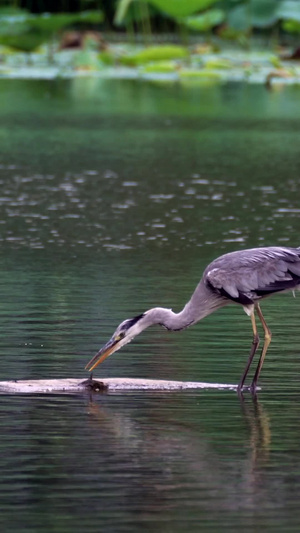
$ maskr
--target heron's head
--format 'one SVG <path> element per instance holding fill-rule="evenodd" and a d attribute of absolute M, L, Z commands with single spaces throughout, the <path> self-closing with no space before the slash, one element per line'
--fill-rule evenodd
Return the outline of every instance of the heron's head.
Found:
<path fill-rule="evenodd" d="M 147 322 L 147 313 L 144 313 L 133 318 L 125 320 L 119 325 L 111 338 L 88 363 L 85 368 L 91 371 L 97 366 L 101 363 L 109 356 L 131 341 L 135 337 L 149 325 Z"/>

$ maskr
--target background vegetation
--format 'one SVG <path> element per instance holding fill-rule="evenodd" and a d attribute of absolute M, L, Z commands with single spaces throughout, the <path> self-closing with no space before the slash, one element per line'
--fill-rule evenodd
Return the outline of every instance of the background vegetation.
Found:
<path fill-rule="evenodd" d="M 53 32 L 72 26 L 96 24 L 104 31 L 154 33 L 170 32 L 182 34 L 183 31 L 202 33 L 212 32 L 225 39 L 240 40 L 254 32 L 274 33 L 278 35 L 291 34 L 300 34 L 300 2 L 296 0 L 184 0 L 116 0 L 80 0 L 74 1 L 30 0 L 16 1 L 0 0 L 0 34 L 3 42 L 3 35 L 12 34 L 30 33 L 35 36 L 37 44 L 42 38 L 42 34 L 46 40 Z M 85 16 L 79 13 L 89 12 Z"/>
<path fill-rule="evenodd" d="M 106 68 L 122 67 L 139 69 L 135 75 L 173 75 L 178 79 L 206 76 L 216 79 L 224 79 L 224 70 L 238 68 L 243 70 L 242 76 L 246 78 L 256 67 L 252 58 L 240 58 L 239 63 L 230 61 L 235 57 L 204 57 L 205 52 L 217 54 L 230 46 L 249 51 L 255 41 L 260 40 L 260 49 L 267 48 L 276 54 L 269 59 L 269 70 L 263 70 L 262 81 L 268 81 L 274 74 L 272 69 L 276 68 L 276 76 L 298 82 L 300 74 L 297 66 L 291 70 L 281 63 L 282 59 L 300 59 L 298 43 L 300 32 L 300 0 L 82 0 L 78 2 L 41 0 L 0 0 L 0 69 L 3 75 L 7 75 L 7 69 L 21 66 L 11 56 L 17 52 L 23 53 L 26 61 L 39 67 L 43 66 L 41 57 L 46 57 L 49 63 L 59 65 L 60 71 L 57 75 L 67 75 L 78 70 L 93 70 L 98 72 Z M 56 53 L 66 49 L 76 49 L 77 53 L 67 57 Z M 279 47 L 289 44 L 290 49 L 285 57 Z M 123 47 L 115 47 L 113 43 L 123 43 Z M 36 57 L 31 56 L 37 52 Z"/>

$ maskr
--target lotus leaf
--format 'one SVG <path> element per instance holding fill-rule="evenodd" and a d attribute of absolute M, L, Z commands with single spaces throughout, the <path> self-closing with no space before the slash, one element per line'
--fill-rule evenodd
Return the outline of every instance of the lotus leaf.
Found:
<path fill-rule="evenodd" d="M 218 83 L 222 82 L 222 78 L 219 73 L 213 71 L 205 70 L 198 71 L 200 70 L 184 70 L 179 73 L 179 79 L 182 85 L 187 87 L 208 86 Z"/>
<path fill-rule="evenodd" d="M 188 16 L 196 12 L 200 11 L 204 11 L 217 2 L 217 0 L 147 0 L 159 9 L 172 17 L 178 18 Z"/>
<path fill-rule="evenodd" d="M 146 2 L 151 4 L 159 10 L 174 18 L 185 17 L 189 16 L 198 11 L 202 11 L 207 9 L 219 0 L 135 0 L 141 2 Z M 134 0 L 119 0 L 114 20 L 117 25 L 119 25 L 123 23 L 128 11 L 129 7 Z"/>
<path fill-rule="evenodd" d="M 248 3 L 240 4 L 231 10 L 228 15 L 228 22 L 229 26 L 239 31 L 247 31 L 252 27 L 265 28 L 271 26 L 278 21 L 278 0 L 252 0 Z"/>
<path fill-rule="evenodd" d="M 109 51 L 105 51 L 107 50 L 100 52 L 98 55 L 98 57 L 103 64 L 111 66 L 115 64 L 115 58 L 113 54 Z"/>
<path fill-rule="evenodd" d="M 81 51 L 77 53 L 75 58 L 74 59 L 74 65 L 76 69 L 83 70 L 99 70 L 100 67 L 101 69 L 101 64 L 99 62 L 98 58 L 98 54 L 90 50 L 81 50 Z"/>
<path fill-rule="evenodd" d="M 27 10 L 13 9 L 8 10 L 0 10 L 0 43 L 20 51 L 27 52 L 31 52 L 45 42 L 49 40 L 52 35 L 66 27 L 79 22 L 91 23 L 100 22 L 103 17 L 101 11 L 93 12 L 86 12 L 70 14 L 66 13 L 52 14 L 34 15 L 28 14 Z"/>
<path fill-rule="evenodd" d="M 176 71 L 178 67 L 177 66 L 176 62 L 172 61 L 156 61 L 158 62 L 148 64 L 148 65 L 142 67 L 141 70 L 142 73 L 172 73 Z"/>
<path fill-rule="evenodd" d="M 278 8 L 278 18 L 288 20 L 292 20 L 300 22 L 300 4 L 299 0 L 283 0 L 279 3 Z"/>
<path fill-rule="evenodd" d="M 199 70 L 195 70 L 187 69 L 186 70 L 182 70 L 179 74 L 180 78 L 211 78 L 215 79 L 220 80 L 221 78 L 220 74 L 212 70 L 207 69 Z"/>
<path fill-rule="evenodd" d="M 36 29 L 46 34 L 50 35 L 76 23 L 84 22 L 89 23 L 100 23 L 103 19 L 103 14 L 99 11 L 95 12 L 69 13 L 62 13 L 52 14 L 46 13 L 42 15 L 34 17 L 30 21 L 31 26 Z"/>
<path fill-rule="evenodd" d="M 18 35 L 0 35 L 0 43 L 13 49 L 19 51 L 29 53 L 35 50 L 44 43 L 45 39 L 43 35 L 29 31 L 25 33 Z"/>
<path fill-rule="evenodd" d="M 205 62 L 205 68 L 212 69 L 228 69 L 232 67 L 232 62 L 226 59 L 222 58 L 214 58 L 216 59 L 212 59 Z"/>
<path fill-rule="evenodd" d="M 188 50 L 184 47 L 176 45 L 163 45 L 159 46 L 151 46 L 135 54 L 124 56 L 120 59 L 121 63 L 129 66 L 133 66 L 146 64 L 150 62 L 177 59 L 182 59 L 188 57 Z"/>
<path fill-rule="evenodd" d="M 300 22 L 299 22 L 295 20 L 286 20 L 288 21 L 284 21 L 282 24 L 283 29 L 289 33 L 291 33 L 300 34 Z"/>
<path fill-rule="evenodd" d="M 220 9 L 212 9 L 201 15 L 190 16 L 180 20 L 181 24 L 182 23 L 191 30 L 202 32 L 208 31 L 215 26 L 219 25 L 224 21 L 225 17 L 225 12 Z"/>

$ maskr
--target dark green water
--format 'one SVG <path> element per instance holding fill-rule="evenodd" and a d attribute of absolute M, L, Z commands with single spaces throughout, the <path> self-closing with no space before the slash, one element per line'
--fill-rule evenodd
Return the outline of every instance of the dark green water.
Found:
<path fill-rule="evenodd" d="M 206 264 L 216 256 L 231 250 L 262 245 L 300 245 L 300 150 L 300 88 L 291 88 L 269 93 L 264 87 L 232 85 L 189 89 L 141 84 L 133 82 L 80 79 L 71 81 L 0 81 L 0 284 L 0 379 L 85 377 L 84 366 L 97 349 L 106 341 L 120 321 L 158 304 L 179 310 L 195 287 Z M 264 302 L 263 310 L 274 335 L 261 378 L 262 389 L 255 403 L 248 394 L 241 403 L 233 391 L 209 391 L 162 394 L 136 393 L 89 396 L 2 397 L 0 404 L 0 524 L 3 531 L 160 531 L 169 532 L 212 531 L 300 531 L 300 459 L 299 399 L 300 387 L 300 300 L 287 293 Z M 251 323 L 242 309 L 234 306 L 215 313 L 191 329 L 175 334 L 154 327 L 98 368 L 97 377 L 124 376 L 207 381 L 213 383 L 237 383 L 246 361 L 251 341 Z"/>

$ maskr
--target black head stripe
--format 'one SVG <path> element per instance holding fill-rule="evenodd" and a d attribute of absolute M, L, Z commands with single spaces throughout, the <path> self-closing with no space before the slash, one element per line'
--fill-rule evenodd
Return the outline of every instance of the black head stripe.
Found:
<path fill-rule="evenodd" d="M 144 317 L 144 313 L 143 313 L 131 319 L 128 319 L 124 325 L 127 328 L 125 329 L 129 329 L 135 324 L 142 318 Z"/>

